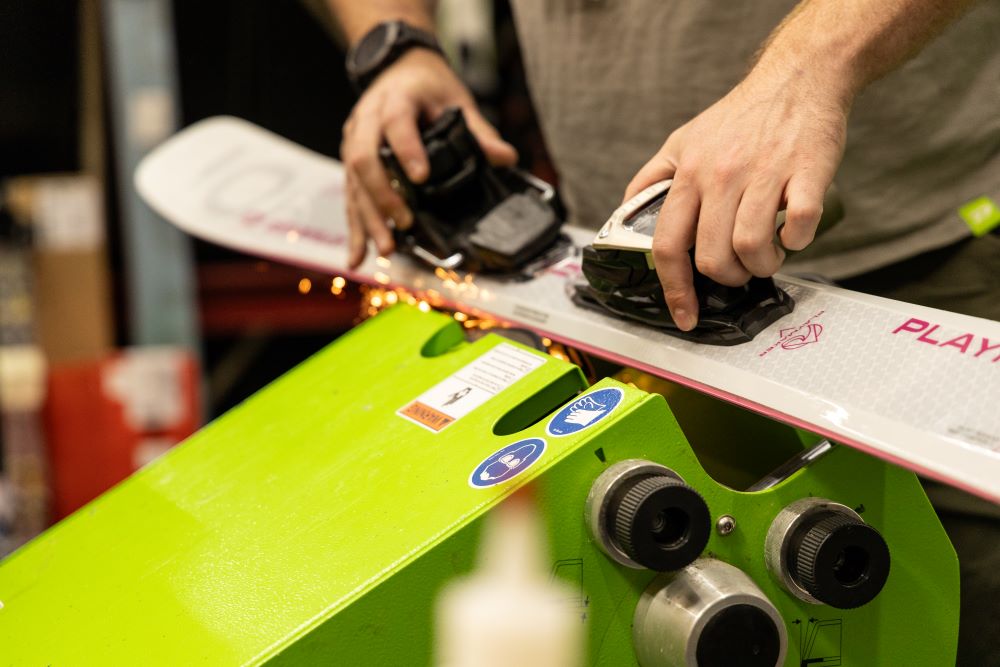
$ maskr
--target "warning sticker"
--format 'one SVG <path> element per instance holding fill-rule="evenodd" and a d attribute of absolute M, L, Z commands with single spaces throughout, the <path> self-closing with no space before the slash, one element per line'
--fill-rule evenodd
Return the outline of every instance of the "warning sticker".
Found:
<path fill-rule="evenodd" d="M 397 414 L 434 432 L 439 432 L 545 363 L 545 358 L 521 349 L 507 343 L 501 343 L 440 382 L 397 411 Z"/>
<path fill-rule="evenodd" d="M 610 387 L 589 392 L 570 403 L 552 417 L 547 425 L 546 432 L 551 436 L 566 436 L 591 427 L 612 413 L 623 399 L 624 393 L 620 388 Z"/>
<path fill-rule="evenodd" d="M 414 401 L 400 410 L 399 414 L 410 419 L 435 431 L 441 430 L 456 419 L 418 401 Z"/>
<path fill-rule="evenodd" d="M 545 451 L 546 441 L 540 438 L 529 438 L 506 446 L 490 455 L 475 468 L 469 478 L 469 484 L 474 488 L 487 488 L 499 484 L 519 475 L 533 465 Z"/>

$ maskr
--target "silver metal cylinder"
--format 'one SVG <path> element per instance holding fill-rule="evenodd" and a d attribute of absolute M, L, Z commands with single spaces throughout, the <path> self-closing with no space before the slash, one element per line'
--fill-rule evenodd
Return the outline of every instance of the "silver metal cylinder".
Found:
<path fill-rule="evenodd" d="M 845 609 L 853 609 L 869 603 L 881 593 L 891 571 L 891 556 L 888 544 L 877 528 L 865 523 L 857 512 L 842 504 L 818 498 L 805 498 L 788 505 L 777 515 L 769 529 L 765 542 L 765 561 L 772 575 L 791 593 L 803 601 Z"/>
<path fill-rule="evenodd" d="M 611 558 L 620 564 L 635 569 L 646 569 L 627 555 L 617 544 L 608 530 L 606 516 L 611 500 L 613 491 L 628 480 L 638 477 L 656 475 L 664 475 L 680 479 L 676 473 L 663 465 L 640 459 L 627 459 L 616 463 L 607 468 L 595 481 L 588 495 L 585 510 L 585 520 L 592 537 L 601 549 Z"/>
<path fill-rule="evenodd" d="M 701 558 L 679 572 L 663 574 L 654 579 L 642 595 L 635 611 L 633 627 L 634 648 L 641 667 L 713 667 L 725 665 L 747 667 L 777 667 L 784 663 L 787 650 L 787 634 L 784 622 L 776 608 L 746 573 L 730 564 L 711 558 Z"/>
<path fill-rule="evenodd" d="M 809 518 L 819 513 L 830 512 L 850 517 L 863 523 L 861 517 L 853 510 L 844 505 L 826 499 L 809 497 L 798 500 L 783 508 L 771 523 L 765 541 L 765 562 L 770 572 L 785 588 L 788 592 L 803 601 L 813 604 L 823 604 L 797 583 L 791 572 L 788 552 L 791 539 L 797 529 Z"/>

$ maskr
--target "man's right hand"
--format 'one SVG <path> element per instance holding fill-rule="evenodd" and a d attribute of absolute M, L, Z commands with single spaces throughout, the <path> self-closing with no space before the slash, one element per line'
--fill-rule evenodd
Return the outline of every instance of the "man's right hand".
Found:
<path fill-rule="evenodd" d="M 420 136 L 419 121 L 434 121 L 448 107 L 460 107 L 471 131 L 476 137 L 490 163 L 499 166 L 512 166 L 517 161 L 517 153 L 511 145 L 502 140 L 496 130 L 480 113 L 471 94 L 442 57 L 430 50 L 414 48 L 378 76 L 360 98 L 344 126 L 341 157 L 346 169 L 347 214 L 350 232 L 349 266 L 356 268 L 365 258 L 369 236 L 374 241 L 379 254 L 385 256 L 394 251 L 394 244 L 389 221 L 401 229 L 408 228 L 414 218 L 400 195 L 393 190 L 379 154 L 380 147 L 387 142 L 414 183 L 420 183 L 428 177 L 429 166 Z"/>

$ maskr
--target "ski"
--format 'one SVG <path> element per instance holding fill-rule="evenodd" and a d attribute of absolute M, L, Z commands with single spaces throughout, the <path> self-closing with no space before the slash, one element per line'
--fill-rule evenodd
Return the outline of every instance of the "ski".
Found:
<path fill-rule="evenodd" d="M 570 241 L 522 280 L 429 267 L 409 256 L 370 257 L 354 271 L 347 268 L 348 235 L 344 201 L 344 176 L 341 164 L 240 119 L 218 116 L 188 127 L 151 152 L 138 167 L 135 180 L 141 196 L 163 217 L 192 235 L 242 252 L 367 283 L 406 288 L 441 306 L 482 313 L 620 364 L 628 365 L 815 433 L 996 502 L 1000 502 L 1000 411 L 993 405 L 1000 394 L 1000 323 L 875 297 L 781 275 L 774 281 L 794 302 L 794 310 L 765 327 L 748 342 L 719 347 L 669 336 L 656 328 L 584 307 L 574 300 L 581 277 L 582 250 L 594 240 L 594 232 L 565 225 L 561 233 Z"/>

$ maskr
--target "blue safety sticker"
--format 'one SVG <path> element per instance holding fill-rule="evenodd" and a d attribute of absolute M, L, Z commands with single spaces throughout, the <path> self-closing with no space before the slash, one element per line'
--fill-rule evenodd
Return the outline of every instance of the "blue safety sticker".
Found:
<path fill-rule="evenodd" d="M 545 440 L 538 438 L 529 438 L 506 446 L 492 454 L 479 464 L 469 477 L 469 485 L 475 488 L 487 488 L 507 481 L 522 473 L 534 464 L 544 453 L 546 446 Z"/>
<path fill-rule="evenodd" d="M 624 393 L 621 388 L 613 387 L 593 391 L 585 394 L 566 406 L 552 417 L 548 423 L 546 431 L 548 435 L 557 437 L 570 435 L 595 425 L 613 412 L 622 400 Z"/>

